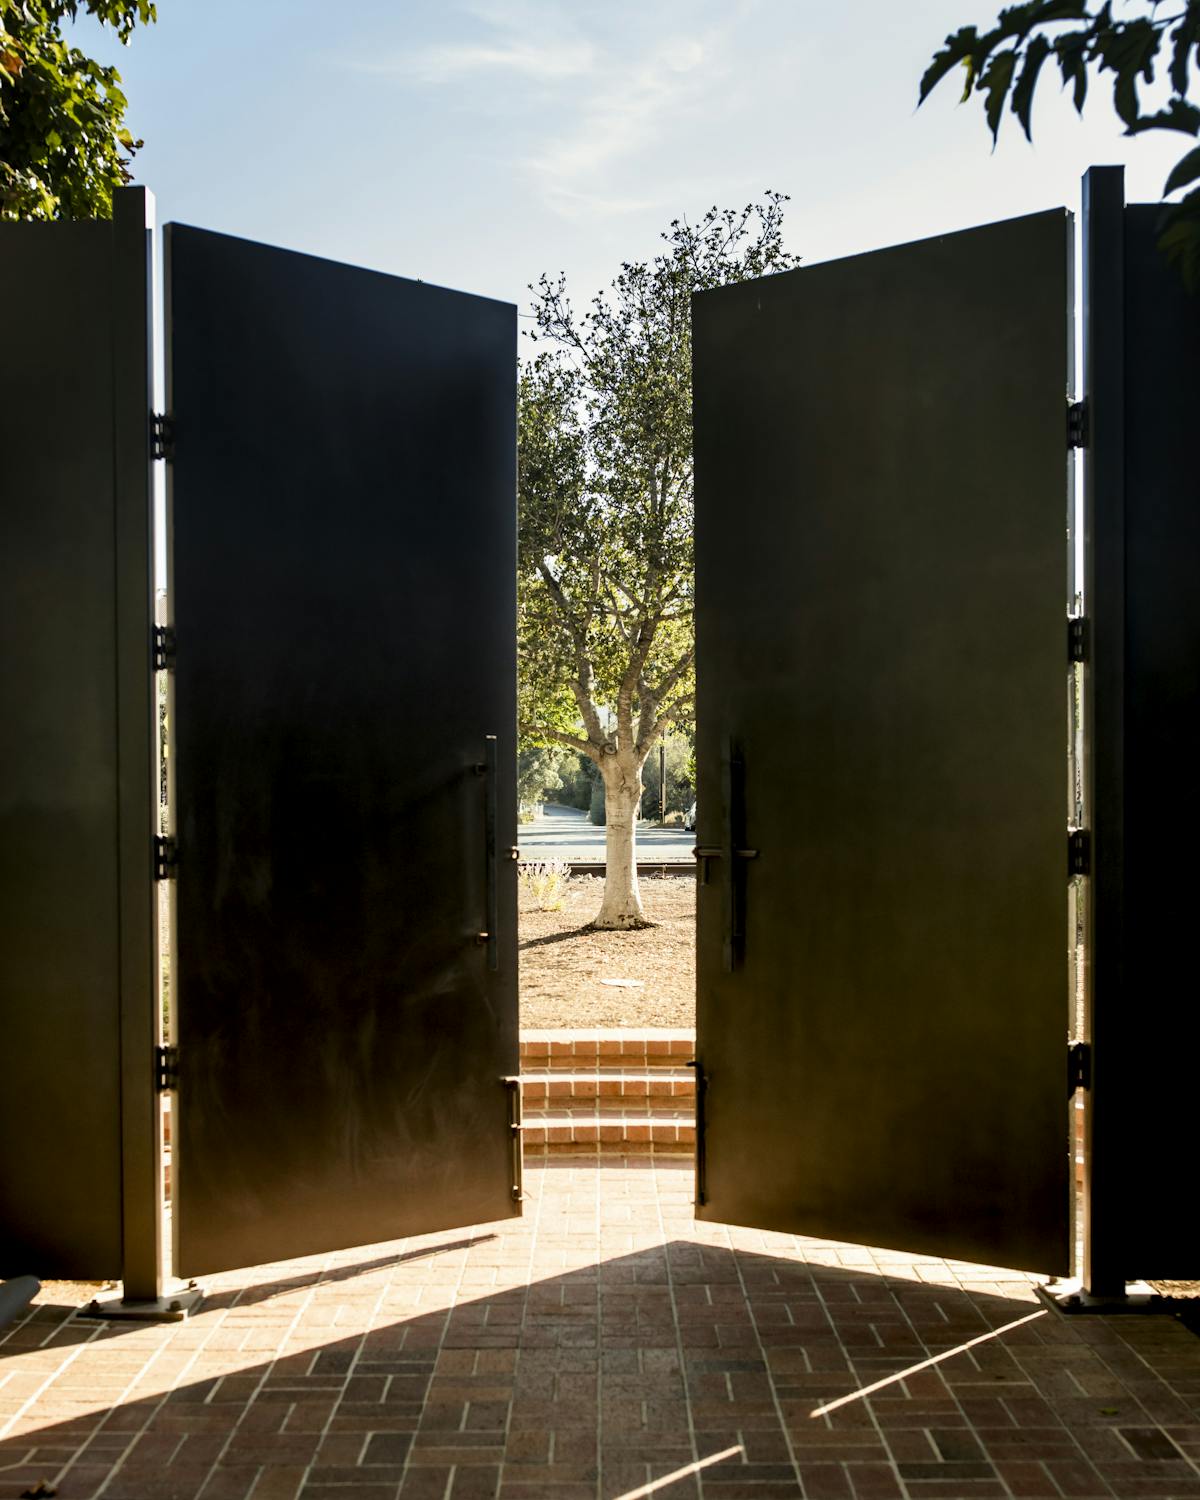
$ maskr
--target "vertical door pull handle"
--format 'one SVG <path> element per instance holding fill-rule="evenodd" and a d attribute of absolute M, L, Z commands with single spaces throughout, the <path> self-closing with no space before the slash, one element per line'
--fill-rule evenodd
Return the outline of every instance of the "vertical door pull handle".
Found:
<path fill-rule="evenodd" d="M 523 1202 L 523 1178 L 522 1105 L 521 1082 L 519 1076 L 506 1076 L 501 1080 L 508 1092 L 509 1106 L 509 1125 L 511 1144 L 512 1177 L 511 1194 L 513 1202 Z"/>
<path fill-rule="evenodd" d="M 722 863 L 723 957 L 725 971 L 732 972 L 740 966 L 744 954 L 745 940 L 746 863 L 758 857 L 758 850 L 747 847 L 745 824 L 745 764 L 742 748 L 731 736 L 725 740 L 722 759 L 722 795 L 724 823 L 721 846 L 715 849 L 696 849 L 702 860 L 703 879 L 707 880 L 707 860 L 717 857 Z"/>
<path fill-rule="evenodd" d="M 498 749 L 496 735 L 487 735 L 485 741 L 484 779 L 485 810 L 485 918 L 480 940 L 487 948 L 487 968 L 493 972 L 498 970 L 498 946 L 497 937 L 498 915 L 497 822 L 498 780 Z"/>
<path fill-rule="evenodd" d="M 695 1070 L 695 1114 L 696 1118 L 695 1135 L 695 1204 L 702 1207 L 707 1202 L 706 1183 L 706 1117 L 705 1108 L 707 1100 L 708 1078 L 699 1059 L 691 1059 L 686 1065 Z"/>

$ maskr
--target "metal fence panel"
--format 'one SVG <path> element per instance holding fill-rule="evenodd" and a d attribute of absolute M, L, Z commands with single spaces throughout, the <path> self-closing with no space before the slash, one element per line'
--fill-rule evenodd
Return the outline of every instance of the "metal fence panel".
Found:
<path fill-rule="evenodd" d="M 5 1066 L 0 1098 L 0 1273 L 99 1279 L 121 1276 L 125 1233 L 156 1232 L 151 1206 L 157 1177 L 152 1114 L 153 976 L 151 600 L 147 194 L 118 193 L 116 222 L 0 224 L 0 258 L 6 289 L 6 354 L 0 373 L 5 435 L 0 544 L 0 1021 Z M 123 1162 L 122 1109 L 141 1109 L 142 1151 Z M 122 1092 L 122 1048 L 131 1060 L 139 1036 L 141 1074 Z M 136 1223 L 123 1225 L 122 1170 L 136 1174 L 126 1184 Z"/>

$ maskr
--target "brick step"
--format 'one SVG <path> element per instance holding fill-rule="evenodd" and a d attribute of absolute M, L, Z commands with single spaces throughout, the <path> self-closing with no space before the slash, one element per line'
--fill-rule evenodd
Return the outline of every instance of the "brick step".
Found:
<path fill-rule="evenodd" d="M 694 1055 L 695 1034 L 692 1028 L 522 1030 L 520 1041 L 525 1155 L 689 1155 L 695 1147 L 695 1083 L 693 1070 L 683 1065 Z"/>
<path fill-rule="evenodd" d="M 593 1109 L 525 1109 L 522 1136 L 526 1156 L 558 1154 L 691 1154 L 695 1140 L 695 1119 L 691 1110 L 644 1106 L 640 1111 L 635 1108 Z"/>
<path fill-rule="evenodd" d="M 693 1101 L 695 1094 L 695 1078 L 693 1069 L 666 1066 L 640 1069 L 599 1067 L 585 1070 L 525 1066 L 521 1075 L 523 1097 L 526 1109 L 543 1104 L 578 1104 L 582 1101 L 650 1102 Z"/>
<path fill-rule="evenodd" d="M 560 1123 L 580 1120 L 618 1122 L 623 1120 L 643 1123 L 658 1120 L 674 1123 L 695 1121 L 694 1100 L 612 1100 L 553 1101 L 524 1107 L 523 1118 L 525 1122 L 536 1121 Z"/>
<path fill-rule="evenodd" d="M 578 1073 L 603 1068 L 638 1070 L 678 1068 L 695 1053 L 695 1032 L 690 1028 L 613 1029 L 562 1030 L 523 1030 L 519 1039 L 522 1075 L 532 1069 L 558 1069 Z"/>

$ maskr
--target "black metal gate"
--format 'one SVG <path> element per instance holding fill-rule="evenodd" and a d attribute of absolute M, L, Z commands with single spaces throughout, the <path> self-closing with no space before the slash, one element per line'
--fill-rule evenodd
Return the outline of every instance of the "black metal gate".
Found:
<path fill-rule="evenodd" d="M 4 502 L 0 922 L 0 1020 L 11 1077 L 0 1104 L 0 1273 L 122 1278 L 129 1311 L 157 1313 L 173 1268 L 189 1274 L 519 1214 L 515 875 L 515 308 L 490 301 L 176 226 L 167 233 L 169 416 L 151 416 L 151 197 L 133 188 L 117 192 L 114 223 L 0 226 L 4 272 L 20 292 L 9 321 L 22 357 L 5 363 L 0 384 L 8 417 Z M 178 878 L 177 960 L 170 990 L 172 1047 L 161 1047 L 155 873 Z M 170 623 L 154 628 L 152 466 L 169 460 Z M 164 839 L 158 825 L 156 667 L 179 727 L 172 750 L 179 828 Z M 162 1092 L 176 1090 L 174 1266 L 164 1256 Z"/>
<path fill-rule="evenodd" d="M 515 900 L 515 310 L 510 306 L 185 227 L 166 230 L 176 735 L 179 1109 L 178 1267 L 185 1276 L 519 1213 L 519 1157 L 511 1124 L 517 1063 Z"/>
<path fill-rule="evenodd" d="M 0 1113 L 0 1274 L 155 1281 L 161 1220 L 161 1138 L 152 1067 L 157 999 L 152 875 L 154 730 L 151 647 L 152 600 L 151 481 L 149 445 L 152 198 L 141 188 L 117 193 L 114 221 L 0 224 L 0 275 L 8 292 L 0 391 L 5 453 L 0 470 Z"/>
<path fill-rule="evenodd" d="M 124 1278 L 126 1300 L 153 1302 L 164 1281 L 159 1084 L 178 1082 L 177 1265 L 189 1274 L 518 1212 L 514 820 L 514 309 L 185 228 L 169 233 L 171 406 L 157 440 L 171 462 L 177 639 L 151 640 L 150 195 L 118 192 L 114 224 L 0 225 L 15 357 L 0 367 L 6 433 L 0 682 L 0 1021 L 10 1077 L 0 1102 L 0 1273 Z M 695 320 L 700 687 L 700 1215 L 1052 1271 L 1067 1264 L 1066 526 L 1064 397 L 1069 385 L 1069 220 L 1054 212 L 702 295 Z M 1120 169 L 1095 169 L 1084 184 L 1084 367 L 1085 568 L 1091 628 L 1072 631 L 1073 681 L 1085 707 L 1084 804 L 1090 827 L 1085 1282 L 1115 1295 L 1134 1274 L 1194 1275 L 1194 1236 L 1175 1199 L 1189 1168 L 1190 1094 L 1165 1061 L 1200 1046 L 1187 932 L 1199 893 L 1181 834 L 1195 820 L 1199 633 L 1194 442 L 1200 314 L 1157 249 L 1158 209 L 1124 207 Z M 178 1075 L 159 1056 L 154 854 L 179 877 Z M 177 841 L 156 849 L 154 647 L 177 660 Z"/>
<path fill-rule="evenodd" d="M 1200 585 L 1200 477 L 1197 472 L 1195 426 L 1200 404 L 1200 299 L 1160 250 L 1162 205 L 1125 205 L 1122 168 L 1097 168 L 1085 177 L 1083 213 L 1083 372 L 1088 421 L 1084 495 L 1088 521 L 1087 609 L 1093 625 L 1085 681 L 1091 827 L 1094 845 L 1088 1039 L 1093 1054 L 1092 1085 L 1087 1096 L 1085 1282 L 1094 1292 L 1118 1296 L 1132 1277 L 1196 1278 L 1200 1249 L 1181 1186 L 1194 1176 L 1190 1155 L 1195 1128 L 1187 1061 L 1200 1053 L 1200 1018 L 1190 937 L 1200 902 L 1200 885 L 1185 835 L 1200 815 Z"/>
<path fill-rule="evenodd" d="M 695 301 L 699 831 L 698 1053 L 703 1079 L 700 1216 L 1057 1273 L 1069 1268 L 1066 1059 L 1067 393 L 1069 388 L 1071 220 L 1053 211 L 702 294 Z"/>

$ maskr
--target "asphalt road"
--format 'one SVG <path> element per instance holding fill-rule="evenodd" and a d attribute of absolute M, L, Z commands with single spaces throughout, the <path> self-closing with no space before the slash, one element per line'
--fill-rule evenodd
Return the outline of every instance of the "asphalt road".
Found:
<path fill-rule="evenodd" d="M 586 813 L 576 809 L 547 804 L 538 820 L 518 826 L 518 844 L 521 860 L 603 861 L 605 852 L 605 830 L 590 823 Z M 638 860 L 687 863 L 692 863 L 695 833 L 681 828 L 662 828 L 639 822 L 636 838 Z"/>

